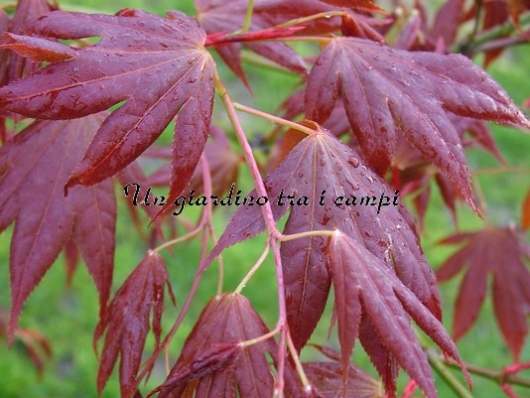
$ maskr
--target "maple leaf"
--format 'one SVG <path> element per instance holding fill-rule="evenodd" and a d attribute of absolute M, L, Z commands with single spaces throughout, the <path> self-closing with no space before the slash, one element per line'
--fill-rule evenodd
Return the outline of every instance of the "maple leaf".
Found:
<path fill-rule="evenodd" d="M 403 134 L 409 143 L 416 148 L 445 174 L 457 183 L 465 199 L 473 206 L 467 163 L 460 138 L 447 115 L 446 111 L 460 115 L 522 126 L 530 128 L 530 123 L 502 89 L 482 70 L 462 55 L 443 55 L 430 52 L 411 52 L 392 49 L 374 42 L 355 38 L 334 38 L 320 55 L 310 73 L 305 98 L 306 117 L 320 123 L 325 122 L 330 115 L 341 93 L 350 125 L 359 142 L 363 156 L 381 175 L 388 169 L 396 150 L 398 133 Z"/>
<path fill-rule="evenodd" d="M 291 211 L 283 233 L 290 234 L 314 230 L 330 230 L 337 227 L 357 241 L 362 242 L 371 253 L 396 268 L 399 277 L 437 317 L 441 317 L 438 291 L 434 275 L 427 263 L 419 246 L 413 221 L 405 207 L 397 203 L 391 204 L 395 194 L 383 179 L 362 165 L 356 152 L 328 133 L 321 130 L 303 139 L 264 180 L 274 215 L 277 220 L 291 207 Z M 331 280 L 326 266 L 327 246 L 325 237 L 316 236 L 293 240 L 282 243 L 281 250 L 289 328 L 297 349 L 301 349 L 311 335 L 323 312 L 329 291 Z M 208 263 L 226 247 L 254 236 L 265 229 L 261 208 L 257 206 L 244 206 L 239 208 L 209 256 Z M 379 200 L 389 205 L 377 210 Z M 296 198 L 292 204 L 286 195 L 292 195 Z M 375 197 L 375 206 L 368 205 L 366 196 L 372 204 Z M 256 197 L 255 189 L 248 195 Z"/>
<path fill-rule="evenodd" d="M 187 339 L 180 355 L 164 383 L 148 395 L 160 392 L 159 398 L 175 397 L 185 396 L 210 397 L 271 397 L 274 389 L 274 379 L 266 354 L 276 357 L 276 344 L 273 338 L 245 347 L 239 343 L 259 337 L 270 332 L 251 304 L 244 296 L 234 293 L 225 293 L 212 299 L 205 308 Z"/>
<path fill-rule="evenodd" d="M 163 258 L 157 253 L 149 251 L 123 284 L 118 291 L 110 304 L 108 313 L 99 321 L 94 334 L 94 341 L 96 345 L 106 329 L 104 344 L 98 372 L 97 386 L 100 396 L 120 354 L 120 385 L 122 397 L 132 397 L 136 390 L 138 382 L 136 378 L 140 364 L 147 334 L 150 328 L 150 313 L 153 312 L 151 328 L 155 337 L 155 348 L 159 347 L 161 331 L 161 319 L 164 303 L 164 285 L 167 285 L 171 297 L 174 304 L 174 299 Z"/>
<path fill-rule="evenodd" d="M 342 395 L 347 397 L 364 398 L 383 398 L 383 394 L 381 386 L 379 382 L 371 377 L 353 364 L 349 364 L 348 371 L 348 379 L 346 389 L 344 387 L 342 377 L 342 369 L 340 363 L 326 362 L 312 362 L 303 364 L 304 371 L 318 393 L 325 398 L 334 398 Z"/>
<path fill-rule="evenodd" d="M 113 188 L 110 180 L 91 187 L 76 187 L 64 198 L 63 187 L 74 168 L 81 159 L 105 115 L 98 114 L 86 118 L 69 121 L 38 121 L 33 123 L 0 148 L 0 231 L 4 231 L 11 223 L 15 222 L 10 252 L 11 312 L 8 337 L 12 340 L 23 303 L 53 263 L 63 247 L 73 238 L 99 291 L 101 311 L 103 315 L 109 297 L 113 271 L 114 242 L 116 207 Z"/>
<path fill-rule="evenodd" d="M 292 1 L 276 0 L 255 0 L 253 7 L 252 20 L 248 31 L 252 32 L 264 30 L 291 20 L 338 9 L 317 0 L 296 0 Z M 234 0 L 229 2 L 217 0 L 194 0 L 195 5 L 198 11 L 198 19 L 208 34 L 215 34 L 221 32 L 234 32 L 240 30 L 243 26 L 248 6 L 248 0 Z M 258 54 L 275 62 L 297 73 L 306 73 L 306 64 L 300 55 L 284 42 L 262 42 L 260 43 L 246 43 L 247 47 Z M 241 65 L 241 44 L 233 43 L 215 48 L 223 60 L 232 71 L 248 86 L 248 82 L 244 71 Z M 336 18 L 329 20 L 321 19 L 304 24 L 304 33 L 336 30 L 340 25 L 340 19 Z"/>
<path fill-rule="evenodd" d="M 467 379 L 469 377 L 459 356 L 456 347 L 441 323 L 396 276 L 395 271 L 367 250 L 359 243 L 337 230 L 329 245 L 329 267 L 335 294 L 335 312 L 338 322 L 338 333 L 342 351 L 342 363 L 343 371 L 348 369 L 349 359 L 352 353 L 355 340 L 359 334 L 359 328 L 362 313 L 370 320 L 374 327 L 376 335 L 385 349 L 392 353 L 401 367 L 414 379 L 429 398 L 437 396 L 427 357 L 420 345 L 412 329 L 409 316 L 413 318 L 420 328 L 436 342 L 448 356 L 454 359 L 461 367 Z M 343 384 L 347 384 L 348 372 L 343 375 Z M 394 391 L 396 386 L 387 386 L 387 390 Z"/>
<path fill-rule="evenodd" d="M 525 265 L 525 260 L 530 259 L 530 248 L 515 229 L 494 227 L 489 226 L 479 231 L 455 234 L 441 241 L 442 244 L 459 244 L 463 246 L 456 252 L 435 272 L 439 282 L 444 282 L 450 279 L 463 270 L 466 270 L 456 301 L 453 322 L 453 338 L 457 340 L 467 333 L 476 320 L 485 297 L 487 288 L 488 275 L 493 274 L 492 295 L 495 315 L 502 334 L 516 362 L 518 362 L 525 338 L 528 333 L 527 317 L 530 312 L 530 292 L 528 288 L 530 284 L 530 273 Z"/>
<path fill-rule="evenodd" d="M 195 20 L 171 10 L 166 18 L 136 10 L 124 9 L 115 16 L 54 11 L 36 20 L 28 29 L 34 35 L 62 39 L 77 39 L 91 37 L 102 37 L 98 44 L 76 49 L 73 59 L 51 65 L 32 75 L 0 89 L 0 108 L 28 116 L 44 119 L 62 119 L 75 118 L 103 110 L 122 101 L 126 101 L 106 119 L 91 143 L 83 159 L 68 181 L 67 188 L 79 184 L 90 185 L 110 177 L 128 165 L 155 141 L 178 112 L 173 147 L 173 177 L 169 198 L 175 198 L 191 177 L 205 145 L 211 119 L 214 89 L 213 84 L 214 62 L 203 46 L 206 36 Z"/>
<path fill-rule="evenodd" d="M 52 348 L 50 342 L 43 334 L 36 330 L 17 327 L 15 333 L 16 338 L 20 340 L 25 349 L 24 353 L 31 359 L 37 371 L 39 377 L 43 377 L 44 364 L 45 360 L 49 360 L 52 356 Z M 8 329 L 7 312 L 0 308 L 0 338 L 4 341 Z"/>
<path fill-rule="evenodd" d="M 402 197 L 414 192 L 412 200 L 422 228 L 425 213 L 429 204 L 431 189 L 430 182 L 433 178 L 440 191 L 444 203 L 451 212 L 455 226 L 457 225 L 456 202 L 462 198 L 455 183 L 444 174 L 440 173 L 432 164 L 429 159 L 426 159 L 399 134 L 397 147 L 392 166 L 392 178 L 395 188 L 400 190 Z M 449 118 L 460 136 L 464 147 L 478 146 L 497 158 L 501 163 L 505 162 L 496 145 L 488 125 L 485 121 L 458 116 L 450 113 Z M 470 138 L 465 136 L 465 132 L 469 132 Z"/>

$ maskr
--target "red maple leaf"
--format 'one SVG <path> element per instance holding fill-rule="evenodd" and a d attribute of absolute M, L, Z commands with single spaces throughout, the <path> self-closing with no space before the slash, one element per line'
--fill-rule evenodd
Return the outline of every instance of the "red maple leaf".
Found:
<path fill-rule="evenodd" d="M 105 339 L 98 374 L 97 386 L 99 395 L 101 394 L 120 354 L 120 385 L 123 398 L 131 398 L 136 391 L 138 382 L 136 378 L 140 365 L 145 342 L 150 326 L 150 314 L 153 313 L 151 328 L 155 338 L 155 348 L 159 347 L 161 331 L 161 320 L 164 304 L 164 285 L 167 284 L 173 303 L 174 299 L 163 258 L 159 254 L 150 251 L 142 260 L 120 288 L 110 304 L 108 312 L 100 321 L 96 328 L 94 336 L 95 345 L 106 330 Z"/>
<path fill-rule="evenodd" d="M 0 231 L 4 230 L 14 221 L 15 226 L 10 249 L 11 312 L 8 338 L 12 341 L 23 303 L 53 263 L 64 246 L 72 239 L 82 255 L 99 292 L 102 314 L 106 308 L 112 282 L 116 207 L 113 187 L 109 180 L 90 187 L 74 187 L 65 198 L 63 191 L 63 186 L 82 157 L 104 118 L 104 113 L 85 118 L 69 121 L 37 121 L 30 125 L 0 149 Z"/>
<path fill-rule="evenodd" d="M 159 398 L 188 396 L 207 397 L 271 397 L 273 394 L 275 382 L 266 353 L 276 359 L 277 346 L 273 338 L 245 347 L 238 343 L 260 337 L 270 331 L 245 296 L 234 293 L 226 293 L 212 299 L 205 308 L 186 341 L 179 357 L 164 383 L 149 394 L 149 396 L 160 391 Z"/>
<path fill-rule="evenodd" d="M 348 376 L 346 388 L 344 388 L 343 381 L 343 371 L 340 363 L 330 362 L 312 362 L 302 364 L 308 378 L 312 383 L 318 394 L 324 398 L 333 398 L 341 396 L 360 398 L 367 398 L 382 397 L 383 395 L 381 384 L 356 366 L 349 364 L 348 371 Z"/>
<path fill-rule="evenodd" d="M 429 159 L 425 159 L 420 153 L 407 142 L 403 136 L 399 134 L 396 153 L 392 165 L 392 178 L 395 188 L 400 190 L 402 196 L 413 194 L 412 200 L 421 226 L 423 227 L 424 216 L 429 204 L 431 189 L 431 179 L 435 182 L 438 187 L 445 205 L 451 212 L 455 225 L 457 225 L 456 202 L 462 198 L 455 183 L 444 174 L 440 173 L 432 164 Z M 496 145 L 488 125 L 485 121 L 448 114 L 449 118 L 461 138 L 464 147 L 479 147 L 496 157 L 501 163 L 505 162 Z M 471 137 L 464 136 L 467 131 Z"/>
<path fill-rule="evenodd" d="M 429 398 L 437 396 L 427 357 L 420 345 L 412 329 L 409 316 L 413 318 L 420 328 L 436 342 L 448 356 L 456 360 L 468 378 L 469 377 L 458 354 L 456 347 L 442 324 L 397 277 L 393 269 L 364 248 L 362 244 L 338 231 L 330 240 L 329 257 L 329 267 L 335 294 L 334 310 L 338 323 L 338 334 L 342 352 L 343 384 L 347 386 L 349 359 L 352 354 L 355 340 L 360 334 L 361 314 L 370 320 L 376 333 L 375 338 L 379 340 L 384 349 L 393 355 L 401 367 L 414 379 Z M 386 392 L 395 392 L 395 380 L 391 380 L 391 386 L 386 379 Z"/>
<path fill-rule="evenodd" d="M 443 282 L 452 278 L 458 273 L 465 269 L 465 275 L 461 283 L 459 292 L 455 305 L 453 324 L 453 336 L 456 341 L 466 334 L 476 320 L 485 297 L 488 283 L 488 277 L 491 273 L 493 277 L 492 292 L 495 315 L 502 334 L 516 362 L 520 361 L 519 356 L 528 332 L 527 317 L 530 313 L 530 273 L 524 263 L 530 259 L 530 248 L 514 228 L 499 228 L 490 226 L 476 232 L 460 233 L 444 239 L 440 243 L 447 244 L 459 244 L 463 246 L 456 252 L 435 272 L 439 282 Z"/>
<path fill-rule="evenodd" d="M 465 199 L 473 206 L 467 163 L 460 138 L 446 112 L 450 112 L 460 115 L 522 126 L 530 128 L 530 123 L 497 83 L 482 70 L 462 55 L 443 55 L 430 52 L 412 52 L 392 49 L 372 41 L 353 38 L 334 38 L 318 58 L 310 74 L 305 96 L 306 117 L 320 123 L 325 122 L 331 114 L 340 94 L 344 103 L 348 119 L 366 160 L 381 174 L 387 170 L 396 151 L 399 134 L 403 134 L 407 141 L 457 184 Z"/>
<path fill-rule="evenodd" d="M 377 257 L 388 264 L 394 266 L 399 277 L 437 317 L 441 316 L 439 296 L 434 275 L 428 265 L 419 246 L 415 229 L 411 216 L 383 179 L 362 165 L 356 152 L 328 133 L 319 131 L 301 141 L 264 180 L 275 218 L 279 219 L 291 207 L 291 211 L 283 233 L 290 234 L 314 230 L 328 230 L 339 228 L 349 236 L 362 244 Z M 284 242 L 281 248 L 289 329 L 297 348 L 301 349 L 310 337 L 324 310 L 330 287 L 331 280 L 325 264 L 327 256 L 327 238 L 316 236 Z M 210 255 L 210 259 L 219 254 L 224 248 L 255 235 L 265 228 L 260 206 L 245 206 L 238 209 Z M 377 209 L 379 200 L 389 205 Z M 293 195 L 293 204 L 286 196 Z M 248 194 L 255 197 L 257 192 L 253 191 Z"/>
<path fill-rule="evenodd" d="M 205 145 L 211 119 L 214 89 L 213 84 L 214 62 L 203 45 L 207 35 L 194 20 L 180 13 L 171 11 L 166 18 L 136 10 L 124 9 L 115 16 L 95 14 L 68 13 L 56 11 L 38 19 L 28 28 L 31 34 L 58 39 L 77 39 L 89 37 L 102 37 L 97 44 L 75 49 L 76 56 L 72 59 L 51 65 L 31 76 L 0 88 L 0 105 L 3 109 L 42 119 L 62 119 L 75 118 L 97 112 L 123 101 L 123 105 L 117 109 L 105 120 L 88 149 L 82 161 L 68 180 L 68 188 L 77 184 L 91 185 L 112 176 L 129 164 L 154 142 L 178 112 L 173 149 L 173 178 L 169 198 L 174 198 L 189 181 Z"/>
<path fill-rule="evenodd" d="M 37 371 L 39 377 L 42 377 L 44 368 L 45 361 L 50 359 L 52 356 L 52 347 L 50 342 L 43 334 L 36 330 L 17 327 L 15 331 L 15 337 L 20 340 L 25 350 L 24 354 L 28 356 L 33 363 Z M 0 308 L 0 337 L 3 341 L 6 337 L 8 329 L 8 316 L 7 312 Z"/>

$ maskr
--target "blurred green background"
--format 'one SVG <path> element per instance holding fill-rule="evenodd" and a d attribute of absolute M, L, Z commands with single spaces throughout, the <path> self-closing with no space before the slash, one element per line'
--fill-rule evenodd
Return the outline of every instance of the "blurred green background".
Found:
<path fill-rule="evenodd" d="M 26 303 L 20 322 L 22 327 L 39 331 L 52 343 L 53 357 L 45 362 L 44 374 L 40 378 L 19 340 L 9 351 L 4 341 L 0 342 L 0 398 L 31 397 L 96 397 L 97 360 L 92 347 L 92 335 L 98 320 L 97 295 L 91 279 L 83 266 L 78 267 L 71 288 L 66 288 L 65 266 L 61 257 L 48 273 Z M 530 174 L 506 171 L 490 174 L 480 174 L 477 178 L 488 207 L 488 220 L 495 225 L 519 224 L 521 202 L 530 185 Z M 491 303 L 488 297 L 477 324 L 458 344 L 461 355 L 466 362 L 499 370 L 512 360 L 494 321 Z M 268 71 L 264 78 L 257 66 L 246 65 L 255 96 L 250 96 L 236 79 L 223 69 L 221 74 L 235 100 L 271 112 L 299 83 L 297 78 L 281 72 Z M 145 254 L 148 245 L 138 237 L 121 199 L 121 186 L 115 186 L 120 208 L 117 228 L 114 285 L 113 292 L 117 289 Z M 530 53 L 527 47 L 513 48 L 488 69 L 519 105 L 530 95 L 528 72 Z M 455 232 L 451 219 L 436 190 L 425 221 L 426 229 L 422 243 L 430 264 L 437 268 L 453 250 L 436 246 L 436 240 Z M 200 245 L 194 241 L 179 245 L 171 254 L 164 254 L 179 307 L 183 303 L 195 272 Z M 276 298 L 275 275 L 270 258 L 242 291 L 252 302 L 270 327 L 274 327 L 276 316 Z M 115 1 L 85 1 L 60 2 L 64 10 L 113 13 L 124 7 L 138 8 L 161 14 L 168 8 L 182 10 L 192 15 L 196 13 L 191 1 Z M 224 290 L 233 290 L 264 249 L 264 236 L 257 237 L 224 252 L 225 276 Z M 494 126 L 494 135 L 501 152 L 511 166 L 529 168 L 528 151 L 530 140 L 528 136 L 509 128 Z M 197 297 L 172 346 L 171 362 L 175 360 L 181 345 L 201 310 L 216 291 L 218 272 L 212 266 L 205 274 Z M 0 308 L 9 309 L 8 256 L 11 228 L 0 236 Z M 441 286 L 446 327 L 451 327 L 452 309 L 460 278 Z M 474 376 L 474 397 L 503 397 L 496 383 Z M 493 157 L 476 150 L 469 150 L 469 161 L 472 169 L 495 168 L 499 166 Z M 480 229 L 484 222 L 462 205 L 459 209 L 460 227 L 464 230 Z M 270 131 L 271 124 L 247 115 L 240 115 L 248 134 Z M 159 362 L 148 384 L 140 389 L 145 393 L 159 384 L 165 379 L 164 364 Z M 116 368 L 102 396 L 119 397 L 118 373 Z M 322 320 L 313 338 L 316 343 L 326 339 L 329 320 L 329 310 L 326 318 Z M 169 330 L 178 312 L 167 303 L 164 318 L 164 331 Z M 371 373 L 375 374 L 359 345 L 354 355 L 357 362 Z M 436 376 L 440 398 L 455 396 Z M 250 186 L 248 172 L 242 168 L 238 189 Z M 218 235 L 230 214 L 218 213 L 216 219 Z M 228 126 L 227 120 L 216 107 L 219 125 Z M 530 349 L 527 343 L 521 360 L 530 360 Z M 339 347 L 333 334 L 329 344 Z M 520 374 L 530 380 L 530 371 L 525 371 Z M 530 390 L 525 390 L 521 396 L 530 396 Z M 145 349 L 153 346 L 150 338 Z M 314 358 L 310 351 L 303 357 Z M 459 372 L 453 372 L 461 380 Z"/>

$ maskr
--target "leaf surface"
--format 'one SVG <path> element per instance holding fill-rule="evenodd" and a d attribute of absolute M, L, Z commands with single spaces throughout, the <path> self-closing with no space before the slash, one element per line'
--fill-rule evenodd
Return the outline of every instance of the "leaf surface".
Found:
<path fill-rule="evenodd" d="M 464 369 L 456 347 L 441 323 L 397 277 L 394 271 L 368 251 L 358 242 L 337 231 L 330 241 L 329 253 L 330 257 L 329 265 L 334 290 L 337 294 L 335 305 L 335 311 L 338 315 L 339 339 L 343 355 L 351 355 L 353 344 L 358 335 L 360 316 L 349 317 L 353 313 L 358 314 L 362 311 L 370 320 L 374 327 L 377 337 L 386 350 L 392 353 L 401 367 L 417 382 L 428 398 L 437 398 L 436 391 L 427 358 L 412 329 L 409 316 L 413 318 L 420 328 L 436 342 L 448 356 L 454 359 Z M 350 333 L 342 333 L 341 329 L 347 331 L 349 327 Z"/>
<path fill-rule="evenodd" d="M 11 313 L 9 331 L 11 341 L 24 302 L 53 263 L 64 246 L 73 238 L 99 291 L 101 311 L 105 309 L 109 297 L 113 271 L 114 242 L 116 209 L 113 187 L 109 180 L 90 187 L 76 187 L 65 198 L 63 187 L 74 168 L 81 159 L 92 138 L 106 115 L 99 114 L 72 121 L 39 121 L 30 125 L 0 149 L 0 231 L 4 230 L 14 221 L 15 225 L 10 251 Z"/>
<path fill-rule="evenodd" d="M 274 389 L 274 379 L 266 355 L 267 351 L 274 359 L 276 355 L 276 344 L 272 338 L 247 347 L 239 346 L 240 342 L 256 338 L 268 333 L 268 329 L 245 296 L 233 292 L 214 297 L 208 304 L 187 339 L 178 360 L 163 384 L 149 394 L 159 393 L 158 398 L 179 397 L 185 392 L 202 397 L 236 397 L 236 390 L 240 397 L 271 397 Z"/>
<path fill-rule="evenodd" d="M 344 391 L 347 397 L 366 398 L 382 398 L 383 396 L 380 383 L 351 363 L 348 368 L 348 381 L 346 389 L 344 389 L 342 377 L 342 371 L 340 363 L 328 362 L 311 362 L 303 364 L 304 371 L 320 395 L 325 398 L 332 398 L 339 397 Z"/>
<path fill-rule="evenodd" d="M 367 161 L 382 175 L 388 168 L 396 151 L 398 133 L 403 134 L 409 143 L 419 150 L 424 157 L 431 160 L 442 172 L 457 183 L 464 197 L 474 207 L 470 185 L 468 168 L 461 141 L 447 114 L 451 112 L 463 116 L 485 119 L 530 128 L 530 123 L 497 83 L 465 57 L 460 55 L 443 55 L 430 52 L 411 52 L 392 49 L 374 42 L 355 38 L 334 38 L 320 55 L 310 73 L 305 98 L 306 117 L 322 123 L 328 119 L 340 94 L 344 103 L 350 125 L 359 142 L 363 154 Z"/>
<path fill-rule="evenodd" d="M 518 362 L 525 338 L 528 333 L 527 317 L 530 312 L 530 272 L 525 264 L 530 258 L 530 248 L 513 228 L 505 228 L 488 227 L 480 231 L 456 234 L 445 239 L 440 243 L 447 244 L 459 244 L 463 246 L 450 257 L 446 261 L 435 273 L 440 282 L 447 281 L 460 272 L 465 272 L 455 305 L 453 324 L 453 336 L 455 340 L 460 339 L 469 330 L 476 320 L 487 291 L 488 275 L 493 275 L 492 295 L 496 319 L 505 340 L 516 362 Z"/>
<path fill-rule="evenodd" d="M 203 46 L 206 35 L 193 19 L 172 10 L 166 18 L 136 10 L 126 9 L 113 16 L 94 14 L 69 13 L 58 11 L 52 12 L 34 22 L 31 31 L 34 35 L 59 39 L 102 38 L 97 44 L 77 49 L 73 59 L 48 66 L 37 73 L 0 89 L 0 107 L 26 116 L 48 119 L 62 119 L 75 118 L 100 111 L 124 101 L 103 123 L 82 161 L 68 181 L 68 188 L 77 184 L 91 185 L 112 176 L 129 164 L 154 142 L 178 112 L 173 147 L 173 179 L 169 197 L 176 196 L 191 177 L 205 144 L 210 124 L 213 101 L 213 84 L 214 62 Z"/>
<path fill-rule="evenodd" d="M 107 316 L 103 317 L 97 326 L 94 336 L 95 344 L 102 336 L 106 329 L 106 333 L 98 373 L 97 385 L 99 394 L 101 394 L 119 356 L 120 356 L 120 379 L 121 397 L 128 398 L 133 396 L 137 388 L 137 376 L 148 331 L 152 329 L 155 339 L 155 347 L 159 346 L 161 331 L 161 319 L 164 303 L 164 287 L 166 283 L 173 299 L 166 268 L 163 259 L 159 254 L 150 251 L 137 266 L 120 288 L 111 302 Z M 150 314 L 152 314 L 152 320 L 150 326 Z"/>
<path fill-rule="evenodd" d="M 290 234 L 314 230 L 330 230 L 338 228 L 353 239 L 361 243 L 371 252 L 389 266 L 395 266 L 399 277 L 431 310 L 436 316 L 440 318 L 439 296 L 434 275 L 427 264 L 419 246 L 414 225 L 409 213 L 399 202 L 399 198 L 382 179 L 361 163 L 359 155 L 353 150 L 325 131 L 321 130 L 301 141 L 264 180 L 274 215 L 278 220 L 290 207 L 291 211 L 283 233 Z M 314 236 L 284 242 L 281 247 L 284 274 L 289 327 L 296 347 L 300 350 L 310 336 L 324 309 L 331 281 L 325 265 L 327 254 L 327 238 Z M 245 206 L 239 208 L 211 253 L 210 259 L 216 256 L 226 247 L 254 236 L 265 228 L 260 206 Z M 293 194 L 296 199 L 292 206 L 286 197 Z M 378 209 L 379 200 L 389 205 Z M 307 203 L 296 201 L 307 197 Z M 248 194 L 255 197 L 257 192 L 253 191 Z M 346 200 L 351 200 L 350 205 L 346 205 Z M 280 194 L 284 195 L 280 202 Z"/>

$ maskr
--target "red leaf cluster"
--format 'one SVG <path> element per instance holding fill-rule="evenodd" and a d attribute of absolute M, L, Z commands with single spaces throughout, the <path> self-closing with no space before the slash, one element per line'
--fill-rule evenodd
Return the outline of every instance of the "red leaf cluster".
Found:
<path fill-rule="evenodd" d="M 4 230 L 14 221 L 15 225 L 10 251 L 10 277 L 12 302 L 9 329 L 9 340 L 13 340 L 14 333 L 23 304 L 68 242 L 72 240 L 80 251 L 99 292 L 101 311 L 105 310 L 110 293 L 113 271 L 116 207 L 113 187 L 109 180 L 90 187 L 75 187 L 65 198 L 63 188 L 72 172 L 83 156 L 90 142 L 104 118 L 105 114 L 98 114 L 86 118 L 69 121 L 38 121 L 31 124 L 0 149 L 0 231 Z M 31 210 L 26 206 L 31 203 Z"/>
<path fill-rule="evenodd" d="M 502 123 L 513 124 L 530 128 L 530 123 L 497 83 L 468 59 L 460 55 L 443 55 L 430 52 L 412 52 L 397 50 L 369 41 L 353 38 L 335 38 L 322 52 L 310 73 L 305 94 L 306 117 L 323 124 L 330 116 L 340 94 L 342 98 L 350 126 L 358 141 L 366 161 L 382 175 L 389 167 L 396 151 L 399 135 L 403 135 L 407 141 L 457 184 L 464 198 L 473 206 L 467 163 L 459 135 L 448 116 L 448 111 L 462 116 L 493 120 Z"/>
<path fill-rule="evenodd" d="M 155 349 L 159 347 L 161 332 L 161 320 L 164 304 L 164 285 L 167 285 L 172 299 L 174 300 L 163 258 L 155 252 L 149 252 L 130 275 L 118 291 L 112 301 L 106 314 L 101 318 L 94 335 L 94 343 L 96 344 L 106 331 L 98 374 L 97 387 L 100 395 L 120 355 L 120 382 L 122 397 L 129 398 L 133 396 L 137 388 L 138 381 L 137 376 L 148 331 L 151 329 L 155 337 Z M 150 317 L 152 313 L 152 320 L 150 325 Z"/>
<path fill-rule="evenodd" d="M 91 185 L 110 177 L 128 165 L 155 141 L 178 112 L 172 161 L 173 177 L 169 198 L 176 197 L 192 176 L 205 145 L 210 125 L 213 102 L 213 60 L 203 47 L 206 35 L 195 21 L 181 13 L 169 12 L 167 19 L 137 10 L 124 9 L 115 16 L 95 14 L 68 13 L 55 11 L 34 21 L 28 28 L 33 35 L 57 39 L 78 39 L 90 37 L 101 37 L 100 41 L 93 45 L 75 49 L 75 57 L 67 62 L 52 64 L 27 78 L 0 88 L 0 107 L 30 117 L 45 119 L 70 119 L 101 111 L 121 102 L 126 101 L 106 119 L 91 143 L 82 160 L 68 180 L 68 188 L 78 184 Z M 32 46 L 38 46 L 41 54 L 52 45 L 41 39 L 18 39 L 16 49 L 36 51 Z"/>
<path fill-rule="evenodd" d="M 165 382 L 149 395 L 160 391 L 159 398 L 203 396 L 208 397 L 235 397 L 239 395 L 245 397 L 271 397 L 274 389 L 274 380 L 266 354 L 276 357 L 276 344 L 272 338 L 245 347 L 240 343 L 260 337 L 269 331 L 248 300 L 240 294 L 227 293 L 215 297 L 208 303 L 187 339 L 178 360 L 170 372 Z"/>
<path fill-rule="evenodd" d="M 165 262 L 156 249 L 148 251 L 108 304 L 112 282 L 116 207 L 111 177 L 117 174 L 122 185 L 169 186 L 164 212 L 183 191 L 219 195 L 237 181 L 239 164 L 246 159 L 256 187 L 249 196 L 267 195 L 266 206 L 240 206 L 208 256 L 208 237 L 214 235 L 209 211 L 187 238 L 205 229 L 201 258 L 190 301 L 203 271 L 226 248 L 267 231 L 278 274 L 280 318 L 276 329 L 291 351 L 278 344 L 248 299 L 236 292 L 216 295 L 203 310 L 165 382 L 149 394 L 161 397 L 269 397 L 285 386 L 285 397 L 381 396 L 380 384 L 350 363 L 356 342 L 360 342 L 381 377 L 386 396 L 395 397 L 397 373 L 401 367 L 428 398 L 437 396 L 427 357 L 411 327 L 412 320 L 451 358 L 464 368 L 455 346 L 442 324 L 438 284 L 466 269 L 455 307 L 454 340 L 461 338 L 474 323 L 486 293 L 488 276 L 492 274 L 493 303 L 498 324 L 514 358 L 518 362 L 528 330 L 530 272 L 527 268 L 530 248 L 514 228 L 488 227 L 481 231 L 455 234 L 442 243 L 463 245 L 434 273 L 425 261 L 414 219 L 401 201 L 404 194 L 417 193 L 413 201 L 421 222 L 429 201 L 431 178 L 439 185 L 444 201 L 456 218 L 455 201 L 462 197 L 475 209 L 465 148 L 476 144 L 503 161 L 488 128 L 486 120 L 530 129 L 530 122 L 497 83 L 466 56 L 446 53 L 457 47 L 467 54 L 484 50 L 487 63 L 507 45 L 504 37 L 479 43 L 510 15 L 517 25 L 520 13 L 530 7 L 527 0 L 480 1 L 466 14 L 464 0 L 447 0 L 429 24 L 427 8 L 418 0 L 411 11 L 404 5 L 388 15 L 371 0 L 256 0 L 251 11 L 247 0 L 196 0 L 196 20 L 173 10 L 165 17 L 127 8 L 112 16 L 58 11 L 41 0 L 20 0 L 13 18 L 0 11 L 0 233 L 14 223 L 10 252 L 11 311 L 7 331 L 10 342 L 24 330 L 16 328 L 24 303 L 64 248 L 69 282 L 81 256 L 98 290 L 101 311 L 93 342 L 103 341 L 96 388 L 102 392 L 119 358 L 121 396 L 128 398 L 139 396 L 140 377 L 149 372 L 156 355 L 141 369 L 142 354 L 149 331 L 153 333 L 156 353 L 166 347 L 189 307 L 188 301 L 165 341 L 161 342 L 165 284 L 174 302 Z M 215 49 L 228 67 L 251 89 L 242 62 L 242 46 L 296 74 L 305 86 L 285 102 L 285 119 L 306 118 L 298 125 L 267 114 L 265 118 L 283 125 L 259 143 L 270 144 L 285 125 L 291 127 L 265 160 L 267 175 L 260 177 L 261 154 L 256 156 L 235 111 L 245 107 L 233 103 L 207 47 Z M 306 346 L 324 312 L 332 287 L 334 296 L 332 326 L 336 324 L 341 353 L 320 350 L 334 361 L 300 363 L 297 354 Z M 230 135 L 211 125 L 215 88 L 219 92 L 243 154 L 230 142 Z M 469 38 L 457 43 L 463 21 L 478 14 L 482 6 L 486 16 Z M 171 147 L 153 147 L 155 142 L 172 121 L 176 126 Z M 319 54 L 305 58 L 287 39 L 311 42 Z M 26 333 L 29 348 L 48 348 L 42 335 Z M 522 206 L 522 230 L 530 228 L 530 193 Z M 159 218 L 148 244 L 154 246 L 165 231 Z M 282 233 L 272 223 L 288 214 Z M 522 32 L 509 43 L 525 41 L 530 33 Z M 161 213 L 145 208 L 151 218 Z"/>
<path fill-rule="evenodd" d="M 456 302 L 453 323 L 453 336 L 456 341 L 467 333 L 475 322 L 486 294 L 489 274 L 493 276 L 492 295 L 495 315 L 503 336 L 516 362 L 518 362 L 525 338 L 528 333 L 527 317 L 530 313 L 530 272 L 525 264 L 530 258 L 530 246 L 524 242 L 521 235 L 513 228 L 488 227 L 477 232 L 459 233 L 444 239 L 441 243 L 462 245 L 436 272 L 438 281 L 443 282 L 453 278 L 457 273 L 465 271 Z"/>

